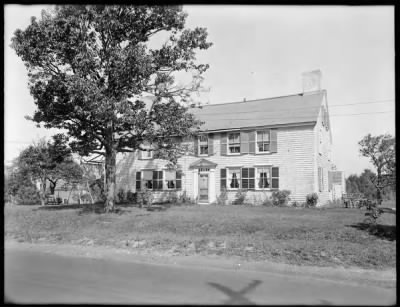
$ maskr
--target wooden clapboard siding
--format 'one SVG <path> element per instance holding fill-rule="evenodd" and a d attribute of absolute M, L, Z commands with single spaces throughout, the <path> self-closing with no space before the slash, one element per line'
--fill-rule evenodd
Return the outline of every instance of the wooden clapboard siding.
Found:
<path fill-rule="evenodd" d="M 206 157 L 206 159 L 217 164 L 217 168 L 215 174 L 216 190 L 216 194 L 220 195 L 220 169 L 230 166 L 254 167 L 254 165 L 271 165 L 279 167 L 279 188 L 291 190 L 291 199 L 298 201 L 305 201 L 305 196 L 313 191 L 314 185 L 313 161 L 314 157 L 313 152 L 315 147 L 314 140 L 314 130 L 312 125 L 306 126 L 282 128 L 276 129 L 277 137 L 277 153 L 265 154 L 221 155 L 221 133 L 214 133 L 214 155 Z M 135 186 L 134 181 L 134 173 L 142 169 L 162 169 L 167 162 L 159 159 L 147 160 L 138 160 L 136 154 L 130 154 L 129 162 L 123 165 L 130 170 L 124 169 L 121 173 L 131 177 L 129 186 L 134 190 Z M 189 169 L 189 165 L 201 158 L 193 155 L 186 155 L 178 160 L 178 164 L 181 165 L 184 175 L 182 179 L 182 191 L 185 190 L 190 197 L 193 193 L 193 171 Z M 248 193 L 249 197 L 257 198 L 263 196 L 265 193 L 260 191 L 252 191 Z M 228 194 L 229 199 L 233 199 L 237 191 L 229 191 Z M 271 191 L 267 191 L 266 194 L 270 195 Z"/>

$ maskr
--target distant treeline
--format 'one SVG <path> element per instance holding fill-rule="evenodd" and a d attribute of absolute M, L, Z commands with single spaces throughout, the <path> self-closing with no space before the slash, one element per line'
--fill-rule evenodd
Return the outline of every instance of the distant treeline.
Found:
<path fill-rule="evenodd" d="M 376 178 L 376 174 L 369 169 L 365 169 L 361 175 L 350 175 L 346 180 L 346 193 L 362 193 L 366 197 L 371 199 L 375 199 L 376 197 L 377 190 L 373 182 Z M 383 191 L 383 199 L 390 200 L 395 199 L 395 187 L 386 187 Z"/>

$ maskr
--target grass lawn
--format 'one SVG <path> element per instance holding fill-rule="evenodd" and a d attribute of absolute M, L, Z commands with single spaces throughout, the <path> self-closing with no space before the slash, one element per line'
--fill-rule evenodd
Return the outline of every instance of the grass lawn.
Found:
<path fill-rule="evenodd" d="M 368 230 L 363 223 L 365 210 L 333 208 L 322 209 L 254 207 L 244 206 L 173 206 L 164 211 L 148 211 L 134 207 L 121 207 L 119 213 L 107 214 L 93 213 L 78 207 L 62 207 L 52 210 L 35 206 L 16 206 L 6 205 L 4 209 L 5 219 L 5 237 L 30 242 L 47 242 L 113 246 L 123 248 L 163 252 L 173 254 L 213 254 L 227 256 L 238 256 L 250 260 L 265 260 L 302 265 L 333 266 L 354 266 L 379 269 L 396 267 L 396 229 L 395 214 L 383 214 L 378 221 L 381 231 L 377 234 Z"/>

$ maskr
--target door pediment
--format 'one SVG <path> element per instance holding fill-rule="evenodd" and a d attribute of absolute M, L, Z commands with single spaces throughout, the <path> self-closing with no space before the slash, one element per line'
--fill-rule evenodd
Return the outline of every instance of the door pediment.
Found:
<path fill-rule="evenodd" d="M 212 162 L 208 160 L 203 158 L 195 162 L 190 165 L 190 168 L 214 168 L 218 165 L 217 164 Z"/>

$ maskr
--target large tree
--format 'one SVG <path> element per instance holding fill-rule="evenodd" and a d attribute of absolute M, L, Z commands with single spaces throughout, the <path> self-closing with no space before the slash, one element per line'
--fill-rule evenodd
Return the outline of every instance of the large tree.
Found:
<path fill-rule="evenodd" d="M 187 106 L 194 92 L 199 90 L 203 75 L 209 65 L 196 63 L 196 51 L 208 49 L 211 45 L 207 40 L 207 32 L 205 28 L 185 29 L 186 14 L 181 7 L 161 6 L 125 6 L 83 5 L 77 6 L 59 6 L 53 11 L 43 11 L 41 21 L 32 18 L 30 25 L 23 31 L 18 29 L 12 39 L 12 46 L 25 63 L 29 72 L 31 93 L 38 108 L 31 119 L 46 126 L 65 129 L 71 140 L 70 144 L 73 150 L 84 156 L 90 153 L 104 154 L 106 169 L 106 211 L 112 211 L 114 207 L 116 174 L 116 153 L 121 152 L 132 152 L 136 150 L 156 150 L 156 156 L 165 157 L 176 163 L 179 147 L 172 137 L 190 136 L 196 132 L 200 124 L 188 110 Z M 182 73 L 190 74 L 190 82 L 186 85 L 178 84 L 177 79 Z M 151 104 L 146 104 L 143 100 L 144 95 L 154 97 Z M 169 34 L 161 45 L 161 33 Z"/>
<path fill-rule="evenodd" d="M 395 138 L 388 134 L 376 136 L 372 136 L 368 133 L 359 143 L 361 155 L 368 157 L 376 169 L 376 177 L 371 177 L 372 180 L 377 190 L 377 200 L 380 205 L 382 201 L 382 192 L 386 187 L 395 185 L 396 169 L 395 144 Z"/>

